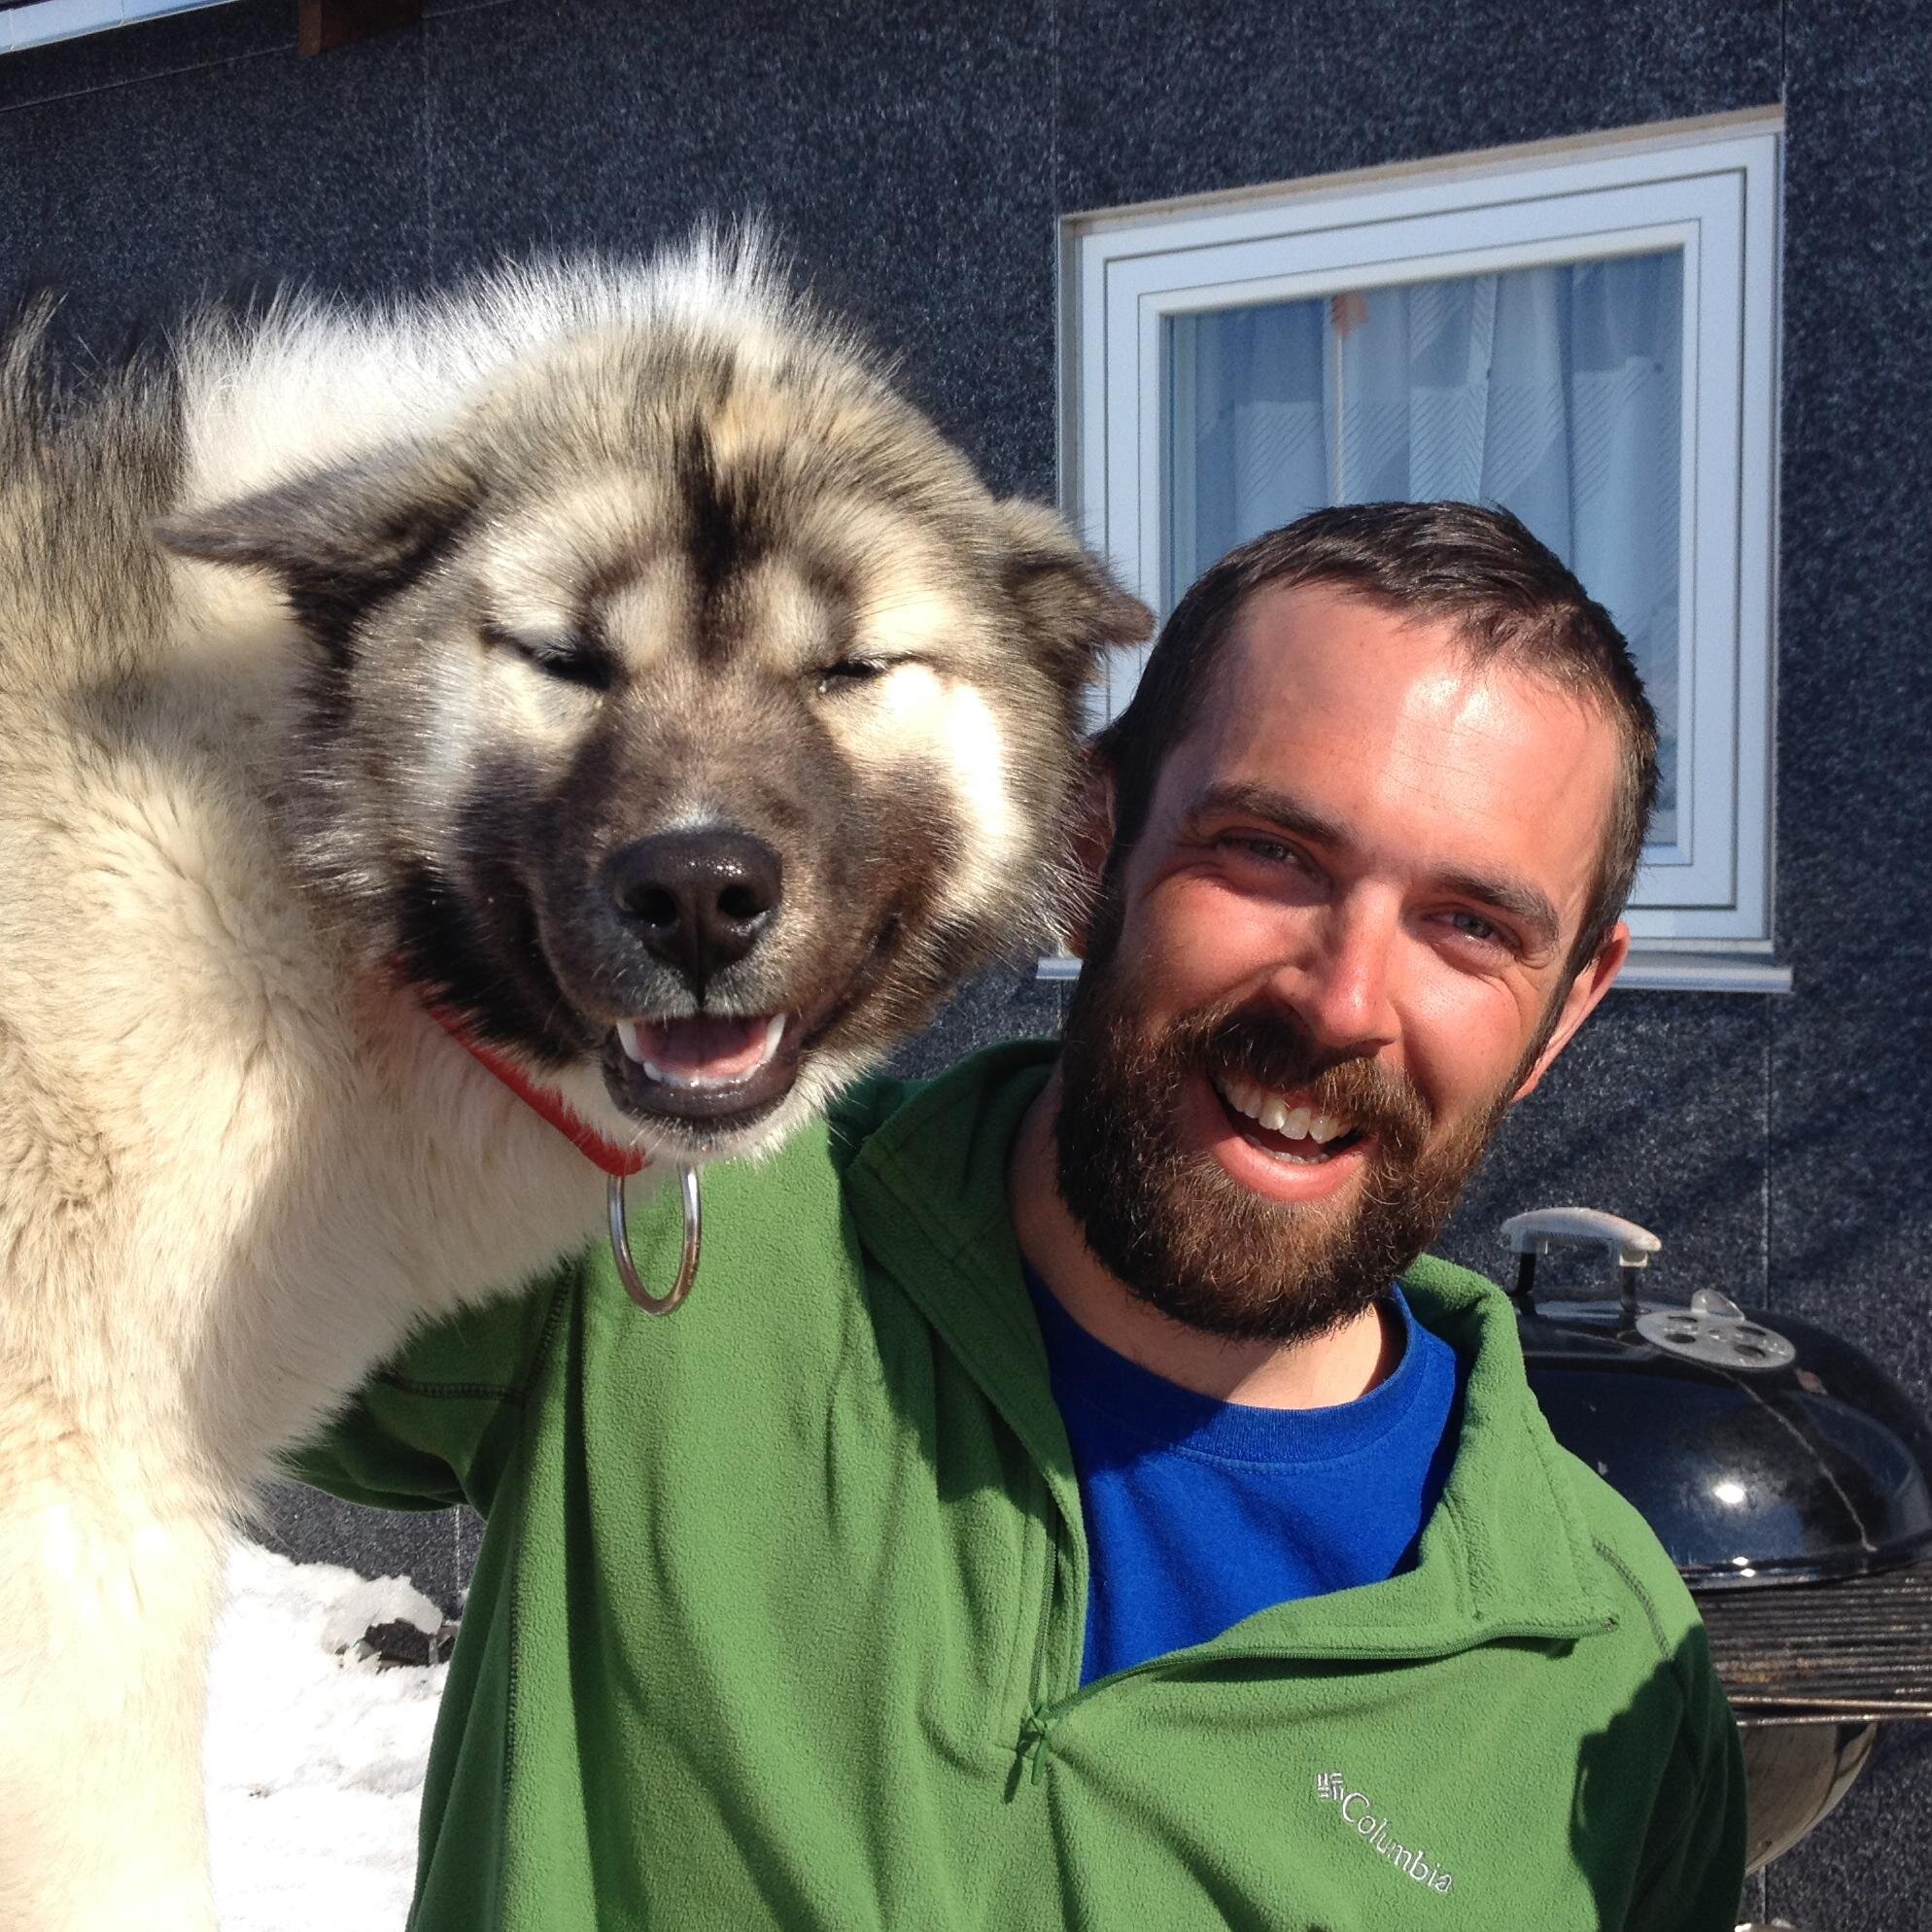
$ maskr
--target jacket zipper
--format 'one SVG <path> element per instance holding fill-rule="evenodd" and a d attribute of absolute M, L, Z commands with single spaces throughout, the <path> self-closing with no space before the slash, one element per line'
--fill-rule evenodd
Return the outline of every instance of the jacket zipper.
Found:
<path fill-rule="evenodd" d="M 1053 1642 L 1053 1612 L 1062 1571 L 1067 1563 L 1068 1522 L 1043 1472 L 1036 1467 L 1034 1472 L 1049 1526 L 1043 1610 L 1038 1626 L 1028 1691 L 1028 1708 L 1021 1726 L 1018 1749 L 1022 1760 L 1030 1761 L 1036 1745 L 1032 1735 L 1038 1713 L 1052 1708 L 1050 1691 L 1054 1673 Z"/>
<path fill-rule="evenodd" d="M 1060 1719 L 1072 1709 L 1091 1700 L 1098 1693 L 1136 1677 L 1163 1674 L 1173 1659 L 1165 1655 L 1109 1674 L 1081 1687 L 1065 1697 L 1045 1705 L 1036 1704 L 1022 1722 L 1018 1748 L 1021 1759 L 1027 1766 L 1029 1782 L 1036 1785 L 1043 1780 L 1052 1730 Z"/>
<path fill-rule="evenodd" d="M 1036 1647 L 1029 1707 L 1021 1724 L 1017 1745 L 1018 1760 L 1026 1766 L 1028 1783 L 1036 1785 L 1043 1780 L 1052 1730 L 1063 1715 L 1099 1693 L 1130 1679 L 1162 1673 L 1182 1652 L 1170 1653 L 1111 1673 L 1056 1699 L 1049 1696 L 1050 1680 L 1054 1674 L 1053 1616 L 1062 1571 L 1067 1563 L 1068 1522 L 1043 1472 L 1035 1470 L 1051 1523 L 1045 1601 Z M 1069 1606 L 1081 1636 L 1079 1662 L 1084 1666 L 1087 1606 L 1085 1600 Z"/>

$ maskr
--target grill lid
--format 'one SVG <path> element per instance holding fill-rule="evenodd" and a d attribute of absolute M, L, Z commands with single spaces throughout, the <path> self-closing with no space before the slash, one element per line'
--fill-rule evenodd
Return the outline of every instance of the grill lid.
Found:
<path fill-rule="evenodd" d="M 1503 1226 L 1522 1260 L 1515 1298 L 1528 1376 L 1558 1440 L 1618 1489 L 1641 1513 L 1693 1588 L 1704 1591 L 1833 1578 L 1879 1570 L 1932 1555 L 1932 1434 L 1898 1387 L 1864 1354 L 1821 1328 L 1780 1315 L 1756 1321 L 1721 1295 L 1704 1290 L 1687 1306 L 1649 1299 L 1637 1293 L 1641 1273 L 1661 1244 L 1645 1230 L 1589 1210 L 1568 1209 L 1516 1217 Z M 1620 1291 L 1615 1299 L 1553 1300 L 1533 1294 L 1536 1259 L 1563 1245 L 1593 1248 L 1617 1259 Z"/>

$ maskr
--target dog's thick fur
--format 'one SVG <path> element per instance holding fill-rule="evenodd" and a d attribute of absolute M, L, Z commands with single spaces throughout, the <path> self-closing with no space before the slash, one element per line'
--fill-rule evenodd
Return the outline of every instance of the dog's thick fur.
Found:
<path fill-rule="evenodd" d="M 110 376 L 63 381 L 30 318 L 0 368 L 0 1929 L 206 1928 L 199 1757 L 204 1653 L 226 1535 L 279 1448 L 313 1429 L 412 1324 L 517 1284 L 592 1237 L 604 1178 L 426 1016 L 440 1001 L 610 1138 L 680 1159 L 759 1152 L 924 1018 L 960 977 L 1044 938 L 1085 684 L 1099 648 L 1148 627 L 1048 511 L 997 500 L 850 342 L 789 296 L 749 251 L 703 244 L 652 268 L 548 267 L 360 320 L 304 300 L 190 326 L 170 350 Z M 639 940 L 610 867 L 654 832 L 721 824 L 758 840 L 784 880 L 751 951 L 695 979 Z M 786 1014 L 782 1083 L 747 1111 L 691 1119 L 620 1049 L 619 1019 Z"/>

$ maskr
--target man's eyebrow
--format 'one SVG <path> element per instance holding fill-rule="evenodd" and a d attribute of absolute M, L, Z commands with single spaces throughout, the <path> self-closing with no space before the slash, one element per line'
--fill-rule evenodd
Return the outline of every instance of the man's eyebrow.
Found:
<path fill-rule="evenodd" d="M 1349 843 L 1346 828 L 1272 787 L 1231 781 L 1212 786 L 1200 795 L 1188 814 L 1190 821 L 1234 814 L 1269 825 L 1315 845 L 1341 845 Z M 1551 900 L 1541 890 L 1508 876 L 1451 870 L 1434 876 L 1434 883 L 1445 892 L 1499 912 L 1520 926 L 1532 949 L 1554 948 L 1561 935 L 1561 919 Z"/>
<path fill-rule="evenodd" d="M 1270 787 L 1241 782 L 1228 782 L 1212 785 L 1196 799 L 1187 815 L 1190 822 L 1221 815 L 1235 815 L 1257 820 L 1314 843 L 1332 845 L 1346 843 L 1347 834 L 1342 825 L 1305 807 L 1290 795 Z"/>

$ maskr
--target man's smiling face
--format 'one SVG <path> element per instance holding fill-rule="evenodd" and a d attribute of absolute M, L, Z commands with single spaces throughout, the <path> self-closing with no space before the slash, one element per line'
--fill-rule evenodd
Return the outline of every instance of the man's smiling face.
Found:
<path fill-rule="evenodd" d="M 1112 871 L 1064 1046 L 1059 1129 L 1061 1190 L 1097 1257 L 1135 1293 L 1196 1328 L 1280 1341 L 1329 1328 L 1362 1311 L 1434 1234 L 1508 1103 L 1533 1087 L 1612 979 L 1627 942 L 1621 929 L 1571 983 L 1568 966 L 1603 858 L 1620 755 L 1615 725 L 1590 701 L 1506 662 L 1475 665 L 1448 621 L 1408 621 L 1388 607 L 1322 585 L 1259 591 L 1244 610 L 1191 728 L 1164 758 L 1143 831 Z"/>

